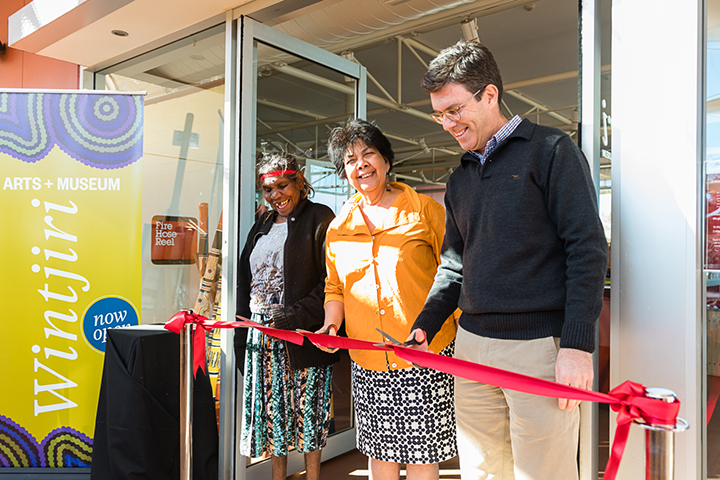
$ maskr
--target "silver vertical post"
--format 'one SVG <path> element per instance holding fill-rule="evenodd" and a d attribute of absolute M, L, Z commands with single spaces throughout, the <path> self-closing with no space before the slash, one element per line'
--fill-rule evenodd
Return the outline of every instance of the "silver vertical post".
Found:
<path fill-rule="evenodd" d="M 192 443 L 193 391 L 193 336 L 195 325 L 191 323 L 184 325 L 180 335 L 181 348 L 180 351 L 180 480 L 191 480 L 193 467 L 192 458 Z"/>
<path fill-rule="evenodd" d="M 646 454 L 646 480 L 674 480 L 674 435 L 676 431 L 685 431 L 689 426 L 685 420 L 678 418 L 678 425 L 640 424 L 645 430 Z M 646 397 L 673 403 L 677 397 L 673 391 L 662 388 L 646 388 Z"/>
<path fill-rule="evenodd" d="M 596 192 L 599 197 L 600 131 L 598 126 L 600 117 L 599 109 L 601 93 L 601 17 L 600 0 L 581 0 L 579 30 L 581 60 L 579 67 L 580 111 L 578 121 L 579 145 L 589 163 Z M 598 480 L 598 459 L 599 413 L 598 404 L 594 402 L 582 402 L 580 407 L 579 480 Z M 596 348 L 593 357 L 594 372 L 599 372 L 599 355 L 597 346 L 599 330 L 596 326 Z M 598 375 L 594 376 L 593 390 L 598 390 Z"/>

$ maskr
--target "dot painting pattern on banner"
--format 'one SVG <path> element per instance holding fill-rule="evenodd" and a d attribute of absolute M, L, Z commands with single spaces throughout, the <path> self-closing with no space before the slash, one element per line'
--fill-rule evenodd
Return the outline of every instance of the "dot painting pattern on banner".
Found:
<path fill-rule="evenodd" d="M 103 169 L 117 169 L 137 161 L 142 155 L 142 128 L 143 122 L 142 99 L 137 96 L 122 96 L 61 94 L 57 95 L 38 93 L 16 94 L 0 93 L 0 152 L 28 163 L 35 163 L 46 157 L 55 144 L 71 157 L 88 166 Z"/>
<path fill-rule="evenodd" d="M 78 431 L 68 427 L 58 428 L 52 431 L 39 443 L 28 431 L 7 417 L 0 415 L 0 467 L 89 467 L 92 454 L 92 439 Z"/>

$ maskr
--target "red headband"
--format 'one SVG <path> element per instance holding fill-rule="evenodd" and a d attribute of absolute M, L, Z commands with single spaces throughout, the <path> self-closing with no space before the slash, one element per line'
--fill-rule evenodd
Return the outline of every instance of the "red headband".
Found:
<path fill-rule="evenodd" d="M 274 171 L 263 174 L 260 178 L 261 182 L 263 180 L 267 177 L 285 175 L 290 174 L 297 173 L 297 170 L 277 170 L 279 171 Z"/>

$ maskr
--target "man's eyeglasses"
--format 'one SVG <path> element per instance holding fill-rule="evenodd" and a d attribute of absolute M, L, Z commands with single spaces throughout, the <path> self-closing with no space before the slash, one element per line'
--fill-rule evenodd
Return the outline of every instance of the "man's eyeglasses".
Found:
<path fill-rule="evenodd" d="M 433 112 L 429 114 L 437 123 L 442 124 L 445 117 L 454 122 L 460 121 L 461 117 L 461 109 L 472 99 L 476 97 L 476 95 L 483 91 L 485 86 L 474 93 L 469 99 L 457 106 L 446 110 L 442 112 Z"/>

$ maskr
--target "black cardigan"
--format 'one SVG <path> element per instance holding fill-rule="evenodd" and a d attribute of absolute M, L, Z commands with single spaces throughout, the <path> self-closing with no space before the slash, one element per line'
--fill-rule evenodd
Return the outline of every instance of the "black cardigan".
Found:
<path fill-rule="evenodd" d="M 284 316 L 275 320 L 276 328 L 288 330 L 302 329 L 313 331 L 321 328 L 324 322 L 324 287 L 326 274 L 324 245 L 327 228 L 334 217 L 333 211 L 323 205 L 303 199 L 287 220 L 288 224 L 288 233 L 284 248 L 283 270 L 285 306 L 283 310 Z M 239 257 L 236 302 L 236 314 L 247 318 L 251 318 L 250 303 L 250 288 L 251 284 L 250 255 L 261 235 L 267 234 L 275 221 L 277 212 L 269 211 L 262 215 L 256 222 L 249 233 L 243 250 Z M 329 365 L 339 360 L 339 356 L 323 352 L 306 340 L 301 347 L 286 341 L 286 347 L 292 371 L 309 367 Z M 243 329 L 236 329 L 234 339 L 237 369 L 243 370 L 247 331 Z"/>
<path fill-rule="evenodd" d="M 592 352 L 595 347 L 595 325 L 601 311 L 608 254 L 606 238 L 598 214 L 596 196 L 587 161 L 568 135 L 557 129 L 534 124 L 526 119 L 516 129 L 490 156 L 483 166 L 471 153 L 466 153 L 448 181 L 445 198 L 446 226 L 441 263 L 424 307 L 412 327 L 423 329 L 431 340 L 449 314 L 459 306 L 463 312 L 459 322 L 463 328 L 475 334 L 492 338 L 526 340 L 550 336 L 560 337 L 560 347 Z"/>

